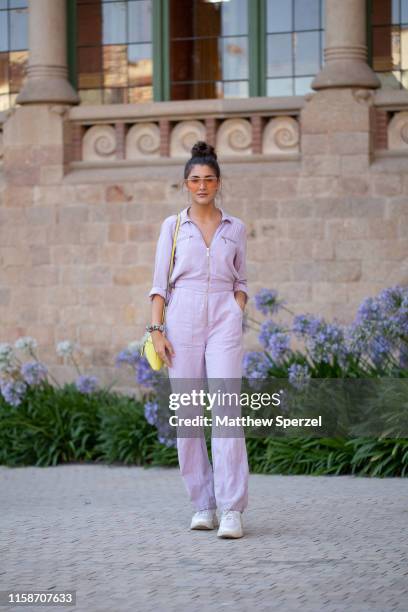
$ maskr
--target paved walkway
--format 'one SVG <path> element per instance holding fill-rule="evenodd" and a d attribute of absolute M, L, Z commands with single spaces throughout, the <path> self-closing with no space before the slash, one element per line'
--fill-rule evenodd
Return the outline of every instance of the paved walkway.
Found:
<path fill-rule="evenodd" d="M 78 604 L 74 607 L 0 607 L 0 610 L 72 610 L 83 612 L 194 612 L 218 611 L 387 612 L 408 610 L 408 480 L 341 477 L 295 477 L 250 475 L 250 505 L 244 515 L 245 537 L 239 541 L 218 539 L 215 531 L 192 531 L 188 529 L 192 511 L 177 469 L 72 464 L 47 468 L 0 468 L 0 589 L 76 589 Z"/>

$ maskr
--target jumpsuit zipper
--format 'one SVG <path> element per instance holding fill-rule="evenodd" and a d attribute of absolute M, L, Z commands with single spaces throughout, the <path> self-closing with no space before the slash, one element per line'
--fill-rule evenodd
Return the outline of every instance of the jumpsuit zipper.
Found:
<path fill-rule="evenodd" d="M 207 286 L 206 299 L 207 309 L 206 307 L 207 315 L 207 326 L 208 324 L 208 295 L 209 291 L 210 273 L 210 247 L 219 231 L 220 228 L 223 223 L 223 219 L 219 224 L 210 242 L 210 246 L 207 246 L 202 232 L 195 222 L 190 219 L 191 223 L 192 223 L 196 226 L 200 233 L 203 241 L 206 248 L 207 262 Z"/>
<path fill-rule="evenodd" d="M 207 304 L 206 312 L 207 310 L 206 323 L 208 327 L 208 297 L 209 291 L 210 271 L 210 258 L 209 247 L 207 247 L 207 292 L 206 296 Z"/>

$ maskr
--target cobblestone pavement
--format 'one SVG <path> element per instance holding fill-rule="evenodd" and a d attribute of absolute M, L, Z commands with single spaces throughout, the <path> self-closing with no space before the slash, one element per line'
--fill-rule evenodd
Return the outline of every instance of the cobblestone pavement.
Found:
<path fill-rule="evenodd" d="M 112 465 L 71 464 L 46 468 L 0 468 L 0 589 L 75 589 L 78 594 L 76 607 L 0 606 L 0 610 L 72 610 L 83 612 L 155 612 L 235 611 L 370 612 L 408 611 L 408 605 L 408 479 L 370 479 L 350 477 L 323 477 L 250 475 L 249 507 L 243 516 L 246 536 L 238 541 L 217 539 L 216 531 L 189 531 L 192 510 L 177 469 L 127 467 Z"/>

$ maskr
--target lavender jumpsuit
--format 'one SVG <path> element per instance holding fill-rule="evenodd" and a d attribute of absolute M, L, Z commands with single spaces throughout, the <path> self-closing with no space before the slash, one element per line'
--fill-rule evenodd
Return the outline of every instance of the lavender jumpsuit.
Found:
<path fill-rule="evenodd" d="M 168 368 L 173 393 L 177 387 L 177 382 L 182 381 L 184 393 L 188 380 L 208 378 L 208 392 L 220 391 L 219 378 L 224 380 L 223 391 L 239 393 L 242 375 L 243 341 L 242 327 L 243 311 L 233 295 L 239 289 L 248 295 L 246 275 L 246 229 L 244 223 L 236 217 L 226 214 L 221 207 L 222 219 L 208 248 L 198 226 L 190 219 L 187 207 L 182 210 L 172 274 L 170 278 L 171 291 L 166 311 L 166 335 L 173 346 L 175 354 L 172 358 L 172 367 Z M 235 433 L 233 437 L 212 437 L 211 448 L 213 468 L 209 460 L 204 436 L 176 438 L 180 470 L 192 503 L 197 511 L 206 509 L 235 510 L 244 511 L 248 503 L 248 462 L 244 435 L 237 437 Z M 149 294 L 151 300 L 156 293 L 166 298 L 166 285 L 177 215 L 166 217 L 162 223 L 156 251 L 153 286 Z M 206 411 L 206 416 L 214 417 L 214 408 L 212 414 Z"/>

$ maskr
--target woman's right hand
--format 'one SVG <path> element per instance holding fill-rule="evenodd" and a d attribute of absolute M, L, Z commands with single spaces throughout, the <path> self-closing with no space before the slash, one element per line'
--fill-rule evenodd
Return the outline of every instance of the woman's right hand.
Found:
<path fill-rule="evenodd" d="M 172 367 L 171 357 L 175 355 L 175 353 L 171 343 L 162 332 L 158 330 L 151 331 L 152 340 L 155 350 L 158 355 L 168 367 Z"/>

